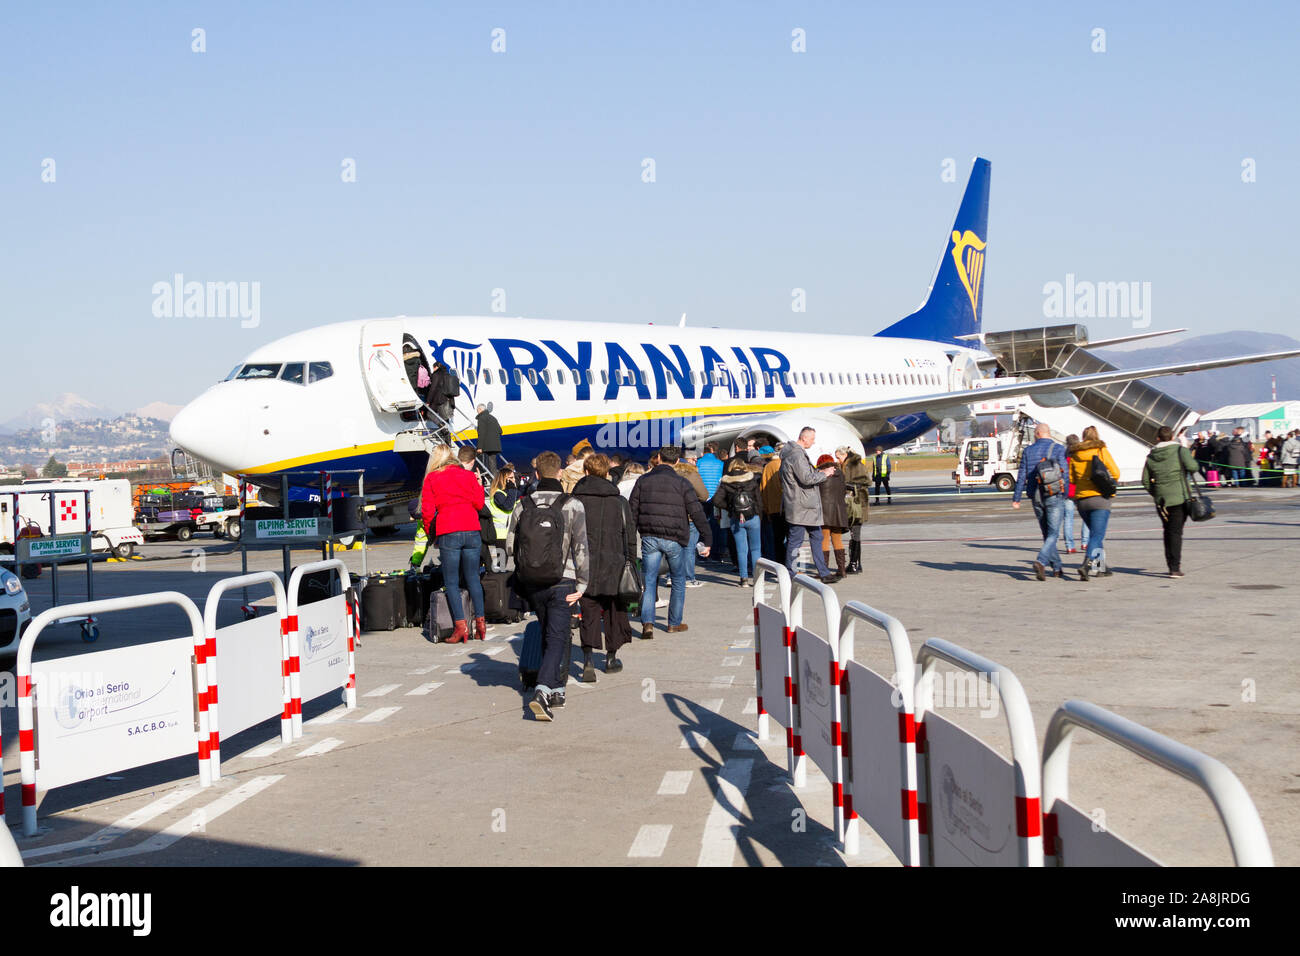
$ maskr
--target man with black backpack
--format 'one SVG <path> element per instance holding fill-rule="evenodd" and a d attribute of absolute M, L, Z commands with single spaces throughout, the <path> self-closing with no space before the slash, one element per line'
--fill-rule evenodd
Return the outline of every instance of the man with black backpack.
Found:
<path fill-rule="evenodd" d="M 558 477 L 562 466 L 558 454 L 543 451 L 535 460 L 538 480 L 530 495 L 522 496 L 512 512 L 507 531 L 507 550 L 514 554 L 517 588 L 537 616 L 542 636 L 542 658 L 536 686 L 527 704 L 537 720 L 552 721 L 554 707 L 563 705 L 571 641 L 570 624 L 574 607 L 588 587 L 590 569 L 585 514 L 582 503 L 564 492 Z"/>
<path fill-rule="evenodd" d="M 1035 428 L 1035 441 L 1023 450 L 1013 497 L 1012 508 L 1019 510 L 1021 497 L 1028 491 L 1043 535 L 1043 544 L 1033 564 L 1037 580 L 1044 581 L 1049 567 L 1055 576 L 1064 578 L 1063 566 L 1057 548 L 1057 540 L 1068 500 L 1067 493 L 1068 468 L 1064 446 L 1052 439 L 1050 426 L 1040 422 Z"/>

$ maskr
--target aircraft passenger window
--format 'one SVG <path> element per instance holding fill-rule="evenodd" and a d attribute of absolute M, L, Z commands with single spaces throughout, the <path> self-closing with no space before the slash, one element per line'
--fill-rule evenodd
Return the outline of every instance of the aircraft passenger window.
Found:
<path fill-rule="evenodd" d="M 264 379 L 275 378 L 279 373 L 282 366 L 278 363 L 273 364 L 251 364 L 244 366 L 237 376 L 240 379 Z"/>
<path fill-rule="evenodd" d="M 242 365 L 236 365 L 226 377 L 222 381 L 229 381 L 237 377 Z"/>
<path fill-rule="evenodd" d="M 305 369 L 303 363 L 300 362 L 296 363 L 289 363 L 285 365 L 284 370 L 280 377 L 282 380 L 296 384 L 304 384 Z"/>
<path fill-rule="evenodd" d="M 586 380 L 588 385 L 594 384 L 594 377 L 593 373 L 591 369 L 586 369 Z"/>
<path fill-rule="evenodd" d="M 550 377 L 549 370 L 544 369 L 541 373 L 541 378 L 544 384 L 550 384 Z"/>
<path fill-rule="evenodd" d="M 514 371 L 514 380 L 515 384 L 522 384 L 522 374 L 520 369 L 516 368 Z"/>
<path fill-rule="evenodd" d="M 608 374 L 607 370 L 602 369 L 600 375 L 601 373 L 601 380 L 602 384 L 607 385 L 609 384 L 608 378 Z"/>
<path fill-rule="evenodd" d="M 557 369 L 556 374 L 557 384 L 563 385 L 565 383 L 564 376 L 564 371 L 561 369 Z"/>
<path fill-rule="evenodd" d="M 763 374 L 763 382 L 766 387 L 772 384 L 771 379 L 771 374 L 766 371 Z"/>
<path fill-rule="evenodd" d="M 535 386 L 537 383 L 537 374 L 535 369 L 528 369 L 528 377 L 530 384 Z"/>
<path fill-rule="evenodd" d="M 309 383 L 313 383 L 331 377 L 333 373 L 331 363 L 327 362 L 310 362 L 308 367 L 309 371 Z"/>
<path fill-rule="evenodd" d="M 499 384 L 503 384 L 503 385 L 507 383 L 507 375 L 505 369 L 498 370 Z"/>

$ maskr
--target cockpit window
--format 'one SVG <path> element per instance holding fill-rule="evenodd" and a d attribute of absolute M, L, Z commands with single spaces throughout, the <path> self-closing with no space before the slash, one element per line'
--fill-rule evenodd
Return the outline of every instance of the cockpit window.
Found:
<path fill-rule="evenodd" d="M 304 363 L 297 362 L 286 364 L 280 378 L 285 381 L 297 384 L 305 384 L 305 368 Z"/>
<path fill-rule="evenodd" d="M 320 361 L 309 363 L 309 382 L 313 383 L 320 380 L 331 377 L 333 373 L 331 363 Z"/>
<path fill-rule="evenodd" d="M 222 381 L 230 381 L 236 378 L 242 367 L 242 365 L 236 365 L 226 377 Z"/>
<path fill-rule="evenodd" d="M 249 364 L 244 366 L 237 376 L 238 379 L 268 379 L 277 377 L 281 369 L 279 362 L 274 364 Z"/>

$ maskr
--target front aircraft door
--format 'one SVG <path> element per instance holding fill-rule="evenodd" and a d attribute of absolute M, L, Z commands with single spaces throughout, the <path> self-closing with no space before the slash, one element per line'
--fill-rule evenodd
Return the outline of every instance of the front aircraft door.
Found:
<path fill-rule="evenodd" d="M 363 376 L 373 404 L 382 412 L 398 412 L 416 409 L 422 404 L 412 388 L 402 360 L 403 332 L 402 323 L 397 320 L 367 322 L 362 329 L 360 356 Z"/>

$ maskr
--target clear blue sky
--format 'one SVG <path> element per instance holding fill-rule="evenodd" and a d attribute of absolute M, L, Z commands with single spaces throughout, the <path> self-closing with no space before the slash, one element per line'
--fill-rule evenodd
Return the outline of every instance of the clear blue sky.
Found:
<path fill-rule="evenodd" d="M 11 412 L 69 390 L 119 410 L 156 400 L 185 403 L 255 347 L 299 328 L 370 315 L 490 313 L 492 289 L 506 289 L 508 315 L 672 324 L 684 310 L 693 325 L 873 333 L 914 308 L 925 292 L 974 154 L 994 163 L 984 319 L 988 329 L 1043 325 L 1043 284 L 1066 279 L 1151 282 L 1153 326 L 1296 333 L 1296 224 L 1300 211 L 1295 4 L 1253 4 L 1240 11 L 1209 3 L 991 4 L 455 4 L 214 3 L 11 4 L 0 39 L 5 148 L 0 152 L 6 391 Z M 261 326 L 243 330 L 236 319 L 154 318 L 152 285 L 180 272 L 189 280 L 260 282 Z M 1094 336 L 1129 332 L 1128 320 L 1090 321 Z M 808 313 L 791 314 L 792 288 L 806 289 Z M 1240 181 L 1244 157 L 1257 160 L 1257 183 Z M 791 52 L 792 29 L 806 30 L 807 53 Z M 657 182 L 641 182 L 642 158 L 655 159 Z M 190 52 L 194 27 L 206 30 L 206 53 Z M 941 163 L 956 159 L 958 182 L 941 182 Z M 340 181 L 343 159 L 356 159 L 357 182 Z M 1091 52 L 1093 28 L 1106 29 L 1106 53 Z M 495 27 L 506 29 L 506 53 L 490 51 Z M 43 159 L 55 160 L 56 182 L 41 182 Z"/>

